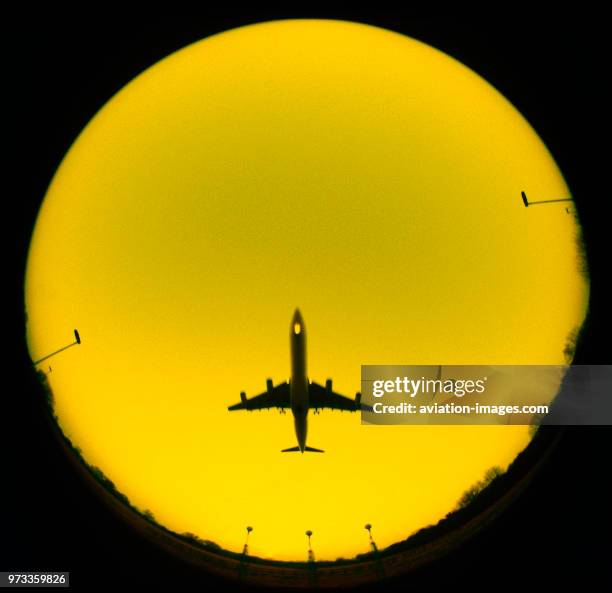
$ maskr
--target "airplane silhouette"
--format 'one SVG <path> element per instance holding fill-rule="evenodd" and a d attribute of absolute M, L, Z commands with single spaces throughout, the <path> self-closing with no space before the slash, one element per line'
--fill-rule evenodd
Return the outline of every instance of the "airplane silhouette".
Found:
<path fill-rule="evenodd" d="M 306 332 L 304 322 L 299 310 L 296 309 L 291 323 L 290 338 L 291 360 L 291 377 L 289 381 L 274 386 L 271 378 L 266 380 L 267 391 L 263 393 L 248 399 L 245 392 L 240 393 L 241 402 L 228 407 L 229 411 L 242 410 L 257 410 L 273 408 L 279 408 L 283 413 L 285 409 L 290 408 L 294 417 L 295 430 L 298 446 L 284 449 L 280 452 L 324 452 L 323 450 L 306 446 L 308 410 L 313 409 L 317 414 L 322 408 L 337 409 L 344 411 L 356 411 L 366 407 L 361 402 L 361 393 L 357 392 L 354 400 L 332 391 L 332 379 L 327 379 L 324 386 L 309 381 L 307 375 L 306 352 Z"/>

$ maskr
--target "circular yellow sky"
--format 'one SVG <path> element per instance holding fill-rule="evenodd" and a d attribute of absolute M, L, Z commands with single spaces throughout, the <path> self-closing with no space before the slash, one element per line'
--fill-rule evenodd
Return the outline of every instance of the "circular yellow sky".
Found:
<path fill-rule="evenodd" d="M 506 467 L 529 440 L 525 426 L 468 427 L 361 426 L 359 415 L 326 411 L 310 418 L 308 445 L 325 449 L 325 455 L 279 453 L 296 442 L 290 414 L 227 412 L 243 389 L 251 396 L 264 390 L 267 376 L 281 382 L 289 377 L 289 325 L 294 308 L 300 307 L 307 328 L 309 377 L 319 383 L 331 376 L 336 390 L 351 397 L 360 387 L 360 364 L 561 364 L 567 336 L 584 320 L 589 286 L 577 267 L 576 218 L 561 203 L 525 209 L 519 195 L 524 189 L 533 200 L 571 196 L 558 167 L 532 128 L 495 89 L 463 65 L 425 44 L 379 28 L 340 21 L 294 20 L 257 24 L 216 35 L 182 49 L 145 71 L 111 99 L 82 132 L 59 167 L 42 205 L 31 244 L 26 281 L 29 346 L 34 360 L 69 342 L 73 326 L 80 330 L 84 343 L 51 359 L 49 376 L 61 428 L 137 507 L 151 510 L 158 521 L 174 531 L 194 533 L 232 550 L 241 550 L 247 525 L 252 525 L 250 553 L 281 559 L 306 559 L 306 529 L 310 529 L 317 559 L 348 557 L 368 550 L 367 521 L 381 548 L 446 515 L 464 491 L 494 465 Z"/>

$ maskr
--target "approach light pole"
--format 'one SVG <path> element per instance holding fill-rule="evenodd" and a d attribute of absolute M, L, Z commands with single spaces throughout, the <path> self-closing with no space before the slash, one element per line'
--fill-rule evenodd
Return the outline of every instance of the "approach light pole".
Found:
<path fill-rule="evenodd" d="M 81 339 L 78 330 L 74 328 L 74 333 L 75 341 L 53 352 L 34 362 L 33 364 L 36 365 L 61 352 L 71 347 L 76 345 L 81 344 Z"/>
<path fill-rule="evenodd" d="M 305 533 L 308 538 L 308 562 L 314 562 L 314 553 L 312 549 L 311 542 L 311 537 L 313 532 L 311 530 L 307 530 Z"/>
<path fill-rule="evenodd" d="M 373 553 L 378 551 L 378 549 L 374 541 L 371 533 L 372 525 L 368 523 L 364 527 L 368 532 L 369 533 L 370 545 L 372 549 Z"/>
<path fill-rule="evenodd" d="M 521 196 L 525 207 L 528 207 L 534 205 L 550 203 L 561 202 L 574 201 L 570 198 L 556 199 L 531 202 L 528 201 L 525 191 L 521 191 Z"/>
<path fill-rule="evenodd" d="M 247 534 L 245 542 L 243 549 L 243 555 L 247 555 L 248 553 L 248 546 L 249 536 L 251 532 L 253 529 L 250 525 L 246 527 Z"/>

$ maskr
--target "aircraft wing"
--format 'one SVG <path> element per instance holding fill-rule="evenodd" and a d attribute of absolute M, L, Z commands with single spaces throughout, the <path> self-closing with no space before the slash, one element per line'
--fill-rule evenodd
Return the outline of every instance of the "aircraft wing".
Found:
<path fill-rule="evenodd" d="M 248 399 L 243 391 L 241 394 L 241 402 L 228 407 L 229 411 L 242 410 L 257 410 L 273 408 L 290 408 L 290 395 L 289 384 L 286 382 L 273 386 L 272 382 L 269 378 L 267 381 L 267 390 L 263 393 Z"/>
<path fill-rule="evenodd" d="M 326 408 L 347 411 L 357 411 L 363 409 L 368 409 L 371 407 L 361 403 L 361 394 L 357 393 L 354 399 L 343 396 L 337 393 L 332 390 L 332 384 L 331 380 L 327 380 L 325 387 L 314 382 L 309 383 L 309 407 L 312 409 L 319 409 Z"/>

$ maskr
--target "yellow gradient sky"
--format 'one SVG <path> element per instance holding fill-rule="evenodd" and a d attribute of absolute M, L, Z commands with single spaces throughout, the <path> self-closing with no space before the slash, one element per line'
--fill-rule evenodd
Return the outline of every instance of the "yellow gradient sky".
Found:
<path fill-rule="evenodd" d="M 300 307 L 308 331 L 309 378 L 321 382 L 332 376 L 335 390 L 351 396 L 360 388 L 360 364 L 562 364 L 566 337 L 584 319 L 589 286 L 577 268 L 576 221 L 562 203 L 524 209 L 519 196 L 523 188 L 533 200 L 571 196 L 546 147 L 522 116 L 490 85 L 450 57 L 412 39 L 374 27 L 335 21 L 296 20 L 259 24 L 216 35 L 177 52 L 142 73 L 106 104 L 77 139 L 50 184 L 32 238 L 26 281 L 29 346 L 34 360 L 69 342 L 74 326 L 80 330 L 84 343 L 49 360 L 60 425 L 90 463 L 98 466 L 137 507 L 150 509 L 158 521 L 177 532 L 189 531 L 233 550 L 241 550 L 247 525 L 252 525 L 251 553 L 281 559 L 306 559 L 306 529 L 311 529 L 317 559 L 346 558 L 369 549 L 364 523 L 370 522 L 381 548 L 446 515 L 464 491 L 494 465 L 506 467 L 529 440 L 527 427 L 361 426 L 359 415 L 328 412 L 310 417 L 308 445 L 325 449 L 326 454 L 280 454 L 280 449 L 296 445 L 291 415 L 226 411 L 244 389 L 251 396 L 264 390 L 266 376 L 280 382 L 289 376 L 289 325 L 294 308 Z"/>

